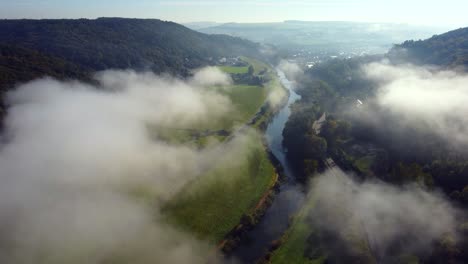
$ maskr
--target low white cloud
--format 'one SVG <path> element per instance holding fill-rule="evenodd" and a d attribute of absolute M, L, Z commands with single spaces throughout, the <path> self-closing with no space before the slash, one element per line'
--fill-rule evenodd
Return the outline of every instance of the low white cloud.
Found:
<path fill-rule="evenodd" d="M 468 103 L 468 75 L 458 72 L 427 67 L 420 67 L 409 65 L 402 65 L 396 66 L 385 63 L 372 63 L 367 65 L 363 68 L 367 76 L 378 84 L 376 99 L 377 104 L 383 109 L 397 115 L 400 119 L 400 123 L 408 127 L 423 127 L 426 131 L 430 131 L 436 134 L 441 138 L 453 144 L 468 144 Z"/>
<path fill-rule="evenodd" d="M 270 90 L 267 97 L 267 101 L 270 106 L 274 108 L 281 106 L 281 105 L 284 101 L 288 99 L 288 95 L 286 90 L 285 89 L 281 87 L 277 87 Z M 282 84 L 277 84 L 280 85 Z"/>
<path fill-rule="evenodd" d="M 441 193 L 428 190 L 416 185 L 408 185 L 400 187 L 377 181 L 359 183 L 338 169 L 332 169 L 314 178 L 310 192 L 316 204 L 313 210 L 313 215 L 310 219 L 318 230 L 330 232 L 338 239 L 343 240 L 349 251 L 363 243 L 374 257 L 385 259 L 398 256 L 398 253 L 427 253 L 435 241 L 446 235 L 455 236 L 457 224 L 456 218 L 461 216 L 461 212 L 454 208 Z"/>
<path fill-rule="evenodd" d="M 209 255 L 216 255 L 212 246 L 192 238 L 166 225 L 159 218 L 159 202 L 170 198 L 184 185 L 212 165 L 219 153 L 225 153 L 222 145 L 201 150 L 179 145 L 170 145 L 153 137 L 149 127 L 158 126 L 182 128 L 219 118 L 231 110 L 231 103 L 226 97 L 198 87 L 204 85 L 227 82 L 216 73 L 206 69 L 198 71 L 193 80 L 183 81 L 165 76 L 156 76 L 150 73 L 137 73 L 130 71 L 108 71 L 97 74 L 98 87 L 78 82 L 63 82 L 47 78 L 31 82 L 19 87 L 8 95 L 9 110 L 5 122 L 4 140 L 0 148 L 0 263 L 204 263 Z M 137 197 L 140 190 L 154 195 L 154 201 L 142 201 Z M 224 146 L 235 150 L 236 145 Z"/>
<path fill-rule="evenodd" d="M 233 82 L 232 81 L 231 77 L 227 74 L 223 72 L 217 67 L 207 67 L 197 70 L 192 78 L 192 82 L 197 85 L 206 86 L 210 86 L 219 85 L 224 86 L 229 85 Z"/>
<path fill-rule="evenodd" d="M 286 60 L 282 60 L 278 65 L 278 68 L 285 73 L 286 76 L 289 80 L 294 81 L 300 76 L 303 74 L 303 70 L 295 63 L 290 62 Z"/>

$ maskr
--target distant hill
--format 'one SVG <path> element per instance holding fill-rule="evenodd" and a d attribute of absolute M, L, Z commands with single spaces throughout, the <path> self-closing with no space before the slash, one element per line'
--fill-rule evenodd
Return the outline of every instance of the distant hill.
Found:
<path fill-rule="evenodd" d="M 196 22 L 184 23 L 183 25 L 191 29 L 196 30 L 202 29 L 205 28 L 218 26 L 223 24 L 221 23 L 214 22 L 208 21 L 198 21 L 200 22 Z"/>
<path fill-rule="evenodd" d="M 230 23 L 199 29 L 200 32 L 212 34 L 226 34 L 245 38 L 253 41 L 272 44 L 276 45 L 281 48 L 302 50 L 303 49 L 326 51 L 341 51 L 366 50 L 372 53 L 382 53 L 388 50 L 393 44 L 402 42 L 408 39 L 417 39 L 429 37 L 436 33 L 443 32 L 448 29 L 435 28 L 402 24 L 378 23 L 351 22 L 341 21 L 294 21 L 290 21 L 271 23 Z"/>
<path fill-rule="evenodd" d="M 452 67 L 455 66 L 468 66 L 468 27 L 451 31 L 440 35 L 436 35 L 426 40 L 412 41 L 414 40 L 406 41 L 399 45 L 395 45 L 389 53 L 388 56 L 395 61 L 399 61 L 410 62 L 416 64 L 427 64 Z"/>
<path fill-rule="evenodd" d="M 2 115 L 3 93 L 19 82 L 25 82 L 46 75 L 62 79 L 72 79 L 89 80 L 92 72 L 109 69 L 121 69 L 150 70 L 157 73 L 166 72 L 181 76 L 187 76 L 191 69 L 210 64 L 220 57 L 243 55 L 253 57 L 259 57 L 259 45 L 252 42 L 231 36 L 219 35 L 209 35 L 197 32 L 175 23 L 151 19 L 100 18 L 95 20 L 82 19 L 72 20 L 0 20 L 0 120 Z"/>
<path fill-rule="evenodd" d="M 86 71 L 97 71 L 111 68 L 124 69 L 128 68 L 139 69 L 148 69 L 157 72 L 169 72 L 182 75 L 186 75 L 190 69 L 210 63 L 210 58 L 241 55 L 258 56 L 257 44 L 234 37 L 218 35 L 208 35 L 197 32 L 175 23 L 152 19 L 99 18 L 95 20 L 82 19 L 76 20 L 0 20 L 0 42 L 3 51 L 6 46 L 18 48 L 19 56 L 25 56 L 25 53 L 30 52 L 29 56 L 39 60 L 47 58 L 67 62 L 69 67 Z M 7 61 L 2 52 L 1 62 Z M 37 61 L 29 61 L 28 65 L 33 64 Z M 24 72 L 28 72 L 31 68 L 25 68 Z M 10 67 L 3 63 L 2 67 Z M 11 48 L 8 54 L 12 56 Z M 38 65 L 43 63 L 37 60 Z"/>

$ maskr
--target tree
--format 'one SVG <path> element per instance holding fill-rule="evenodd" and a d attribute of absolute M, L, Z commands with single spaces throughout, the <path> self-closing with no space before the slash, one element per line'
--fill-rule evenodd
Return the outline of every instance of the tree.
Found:
<path fill-rule="evenodd" d="M 305 138 L 305 157 L 307 158 L 319 160 L 323 159 L 326 157 L 327 149 L 327 143 L 325 139 L 312 134 L 311 135 L 307 135 Z"/>
<path fill-rule="evenodd" d="M 319 168 L 319 163 L 317 160 L 311 159 L 308 159 L 304 160 L 304 171 L 307 176 L 311 176 L 317 173 Z"/>
<path fill-rule="evenodd" d="M 249 75 L 253 75 L 254 71 L 254 69 L 252 65 L 251 64 L 248 68 L 248 73 Z"/>

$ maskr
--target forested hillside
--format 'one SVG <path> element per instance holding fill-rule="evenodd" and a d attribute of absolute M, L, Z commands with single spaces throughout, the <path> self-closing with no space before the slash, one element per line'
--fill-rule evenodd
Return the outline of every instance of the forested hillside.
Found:
<path fill-rule="evenodd" d="M 444 66 L 468 66 L 468 28 L 462 28 L 439 35 L 436 35 L 429 39 L 416 41 L 410 40 L 394 47 L 389 53 L 389 57 L 394 60 L 409 62 L 417 64 L 430 64 Z"/>
<path fill-rule="evenodd" d="M 208 35 L 196 32 L 175 23 L 152 19 L 101 18 L 94 20 L 83 19 L 77 20 L 6 20 L 0 21 L 0 43 L 23 47 L 41 52 L 47 55 L 56 57 L 70 61 L 86 69 L 95 70 L 102 70 L 110 68 L 134 68 L 149 69 L 159 72 L 167 71 L 185 74 L 186 70 L 208 63 L 209 59 L 221 56 L 248 55 L 257 55 L 256 44 L 237 38 L 219 35 Z"/>
<path fill-rule="evenodd" d="M 221 35 L 208 35 L 197 32 L 175 23 L 152 19 L 101 18 L 94 20 L 83 19 L 75 20 L 66 19 L 60 20 L 0 20 L 0 97 L 8 89 L 12 88 L 16 83 L 28 81 L 45 75 L 63 79 L 76 79 L 87 80 L 93 72 L 109 69 L 123 69 L 150 70 L 157 73 L 165 72 L 181 76 L 187 76 L 191 69 L 214 63 L 220 58 L 224 57 L 244 55 L 252 57 L 259 57 L 258 45 L 252 42 L 233 37 Z M 0 105 L 4 103 L 0 98 Z"/>
<path fill-rule="evenodd" d="M 38 51 L 20 47 L 15 45 L 8 45 L 0 44 L 0 121 L 4 114 L 5 108 L 3 97 L 4 93 L 10 89 L 16 84 L 28 81 L 45 76 L 48 76 L 60 79 L 72 79 L 89 80 L 90 76 L 89 70 L 85 68 L 57 57 L 46 55 Z"/>

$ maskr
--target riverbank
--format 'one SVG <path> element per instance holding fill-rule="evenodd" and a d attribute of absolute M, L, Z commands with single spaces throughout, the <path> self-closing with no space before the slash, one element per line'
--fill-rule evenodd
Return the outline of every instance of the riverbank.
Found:
<path fill-rule="evenodd" d="M 314 197 L 309 197 L 304 205 L 296 215 L 292 217 L 289 227 L 281 237 L 273 242 L 269 249 L 268 253 L 263 258 L 256 263 L 261 264 L 301 264 L 305 263 L 312 264 L 321 264 L 325 260 L 325 256 L 321 255 L 318 256 L 314 259 L 307 258 L 304 254 L 306 250 L 307 241 L 313 231 L 313 230 L 309 222 L 308 224 L 307 218 L 314 206 L 316 201 Z"/>
<path fill-rule="evenodd" d="M 268 189 L 252 210 L 247 214 L 243 215 L 239 224 L 229 232 L 223 240 L 218 243 L 217 248 L 227 256 L 230 256 L 235 249 L 243 242 L 248 231 L 254 228 L 259 222 L 272 204 L 276 196 L 280 191 L 281 184 L 285 181 L 286 177 L 284 173 L 284 169 L 281 164 L 281 163 L 274 155 L 271 151 L 268 151 L 268 155 L 271 162 L 275 168 L 276 173 L 273 177 Z"/>
<path fill-rule="evenodd" d="M 217 248 L 222 252 L 228 256 L 242 241 L 243 236 L 258 223 L 265 212 L 271 204 L 275 194 L 278 191 L 279 177 L 276 172 L 273 177 L 267 192 L 263 195 L 250 213 L 244 214 L 241 218 L 241 222 L 227 234 L 225 238 L 218 244 Z"/>
<path fill-rule="evenodd" d="M 280 102 L 273 105 L 267 99 L 249 122 L 237 128 L 219 143 L 228 146 L 224 154 L 212 162 L 213 166 L 188 185 L 176 196 L 164 206 L 164 214 L 168 222 L 175 223 L 177 227 L 193 234 L 196 238 L 217 244 L 225 252 L 230 252 L 241 239 L 240 234 L 245 233 L 260 221 L 261 217 L 270 205 L 277 190 L 282 169 L 277 166 L 281 163 L 274 160 L 272 155 L 268 148 L 267 142 L 262 133 L 265 129 L 264 123 L 271 121 L 287 102 L 286 95 Z M 276 75 L 271 78 L 272 82 L 262 90 L 275 91 L 283 89 L 282 94 L 287 95 L 285 88 L 274 84 L 280 84 Z"/>
<path fill-rule="evenodd" d="M 243 239 L 246 233 L 257 225 L 267 210 L 271 205 L 275 196 L 280 190 L 280 184 L 286 177 L 284 173 L 284 169 L 281 163 L 269 148 L 268 143 L 264 137 L 262 142 L 269 159 L 275 170 L 275 174 L 273 177 L 268 189 L 250 212 L 242 216 L 240 223 L 229 232 L 222 241 L 218 243 L 217 248 L 226 255 L 229 256 L 235 248 L 239 246 Z M 281 86 L 285 91 L 287 96 L 285 96 L 273 108 L 267 102 L 252 120 L 250 125 L 255 127 L 264 133 L 267 129 L 268 125 L 279 112 L 286 106 L 287 106 L 290 94 L 289 90 Z"/>
<path fill-rule="evenodd" d="M 294 92 L 292 83 L 285 77 L 284 73 L 278 70 L 278 77 L 281 83 L 289 92 L 287 103 L 283 105 L 280 111 L 274 115 L 265 130 L 265 136 L 268 147 L 277 164 L 281 165 L 283 183 L 279 185 L 279 192 L 276 193 L 275 198 L 264 214 L 259 223 L 243 234 L 242 242 L 229 254 L 234 258 L 244 263 L 254 263 L 266 254 L 272 242 L 282 236 L 289 225 L 290 217 L 295 214 L 300 208 L 305 195 L 301 189 L 300 185 L 296 184 L 295 178 L 286 160 L 286 156 L 282 144 L 283 138 L 282 133 L 291 112 L 289 106 L 301 97 Z"/>

